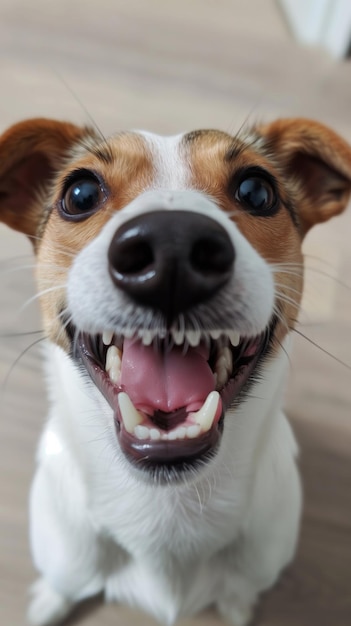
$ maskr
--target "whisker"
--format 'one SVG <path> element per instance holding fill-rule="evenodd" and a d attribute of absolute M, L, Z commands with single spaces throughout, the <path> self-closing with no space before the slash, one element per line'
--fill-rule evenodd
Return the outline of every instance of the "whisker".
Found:
<path fill-rule="evenodd" d="M 0 338 L 11 338 L 24 336 L 28 336 L 38 334 L 46 332 L 42 329 L 42 330 L 29 331 L 21 332 L 12 332 L 8 333 L 0 334 Z"/>
<path fill-rule="evenodd" d="M 66 288 L 66 284 L 62 284 L 45 289 L 37 293 L 27 300 L 21 307 L 19 311 L 20 313 L 24 311 L 30 304 L 48 293 L 57 291 L 62 290 Z"/>
<path fill-rule="evenodd" d="M 279 293 L 279 291 L 276 295 L 277 299 L 282 302 L 285 302 L 294 306 L 298 306 L 299 302 L 285 294 Z"/>
<path fill-rule="evenodd" d="M 33 342 L 23 350 L 20 354 L 15 360 L 10 367 L 1 385 L 1 390 L 5 392 L 10 377 L 14 369 L 19 362 L 22 358 L 29 350 L 37 345 L 42 342 L 46 340 L 46 337 L 41 337 Z"/>
<path fill-rule="evenodd" d="M 348 364 L 337 357 L 324 348 L 322 347 L 316 342 L 303 333 L 299 330 L 294 327 L 289 328 L 296 333 L 322 352 L 333 359 L 333 360 L 347 368 L 347 369 L 351 371 L 351 365 Z"/>
<path fill-rule="evenodd" d="M 54 245 L 52 245 L 46 242 L 46 246 L 47 250 L 54 252 L 60 252 L 69 256 L 73 258 L 76 256 L 76 252 L 75 252 L 74 248 L 66 246 L 63 245 L 55 241 Z M 42 241 L 42 238 L 34 235 L 33 234 L 32 239 L 38 241 Z"/>
<path fill-rule="evenodd" d="M 114 159 L 113 151 L 101 129 L 85 105 L 80 99 L 77 94 L 71 87 L 57 70 L 53 69 L 54 72 L 58 78 L 63 84 L 67 90 L 85 113 L 102 142 L 108 154 L 108 155 L 112 162 Z M 95 156 L 98 150 L 98 146 L 91 146 L 88 142 L 83 139 L 80 142 L 82 146 Z"/>

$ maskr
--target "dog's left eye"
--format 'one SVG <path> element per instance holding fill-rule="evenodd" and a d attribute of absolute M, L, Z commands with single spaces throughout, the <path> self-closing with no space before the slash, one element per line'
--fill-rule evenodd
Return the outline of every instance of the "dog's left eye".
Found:
<path fill-rule="evenodd" d="M 261 216 L 269 216 L 276 212 L 278 208 L 278 199 L 273 182 L 259 173 L 251 172 L 242 177 L 237 185 L 235 193 L 235 199 L 245 206 L 251 213 Z"/>
<path fill-rule="evenodd" d="M 91 175 L 77 178 L 72 182 L 69 182 L 61 202 L 62 212 L 68 217 L 80 217 L 82 218 L 87 217 L 96 211 L 99 207 L 101 203 L 105 198 L 105 194 L 98 179 Z"/>

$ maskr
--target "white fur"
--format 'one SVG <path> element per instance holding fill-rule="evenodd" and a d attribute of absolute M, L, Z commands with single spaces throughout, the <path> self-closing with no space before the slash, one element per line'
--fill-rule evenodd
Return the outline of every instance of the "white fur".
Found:
<path fill-rule="evenodd" d="M 295 462 L 297 447 L 289 425 L 281 409 L 287 357 L 283 350 L 266 364 L 262 377 L 252 388 L 248 397 L 235 411 L 227 411 L 221 444 L 217 454 L 202 470 L 177 484 L 160 485 L 133 469 L 119 448 L 114 426 L 112 410 L 99 391 L 58 346 L 48 344 L 47 365 L 51 410 L 38 452 L 38 467 L 31 494 L 31 543 L 35 563 L 43 578 L 34 589 L 29 618 L 31 623 L 40 626 L 57 623 L 80 600 L 101 591 L 111 600 L 126 602 L 147 611 L 167 625 L 214 603 L 224 617 L 236 626 L 246 625 L 258 594 L 272 585 L 282 569 L 291 559 L 295 550 L 301 506 L 300 486 Z M 77 257 L 68 277 L 68 308 L 77 327 L 93 332 L 121 326 L 132 305 L 113 286 L 107 272 L 106 255 L 109 243 L 117 227 L 132 216 L 158 208 L 192 210 L 211 216 L 225 227 L 236 249 L 235 277 L 227 289 L 223 303 L 229 310 L 228 327 L 252 336 L 264 329 L 273 311 L 273 280 L 269 267 L 209 197 L 186 188 L 186 168 L 179 155 L 179 139 L 164 140 L 149 137 L 148 141 L 158 155 L 154 184 L 127 207 L 111 218 L 98 236 Z M 169 156 L 164 158 L 160 145 Z M 167 166 L 173 173 L 167 176 Z"/>

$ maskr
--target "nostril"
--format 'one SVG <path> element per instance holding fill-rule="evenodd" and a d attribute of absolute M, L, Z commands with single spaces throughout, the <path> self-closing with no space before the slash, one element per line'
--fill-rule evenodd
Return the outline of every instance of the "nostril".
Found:
<path fill-rule="evenodd" d="M 200 238 L 194 243 L 190 255 L 190 264 L 194 270 L 204 275 L 209 274 L 221 274 L 230 270 L 234 260 L 234 251 L 232 246 L 227 244 L 230 242 L 223 241 L 223 237 L 217 237 L 213 234 Z"/>
<path fill-rule="evenodd" d="M 154 262 L 154 253 L 150 244 L 145 241 L 126 241 L 124 246 L 122 245 L 110 255 L 110 262 L 119 274 L 127 275 L 140 274 L 149 268 Z"/>
<path fill-rule="evenodd" d="M 108 270 L 113 283 L 135 302 L 158 311 L 165 315 L 168 324 L 171 324 L 177 315 L 210 298 L 229 281 L 233 273 L 235 258 L 235 251 L 228 233 L 218 222 L 204 215 L 180 210 L 165 211 L 160 210 L 140 215 L 126 222 L 117 229 L 110 243 L 108 254 Z"/>

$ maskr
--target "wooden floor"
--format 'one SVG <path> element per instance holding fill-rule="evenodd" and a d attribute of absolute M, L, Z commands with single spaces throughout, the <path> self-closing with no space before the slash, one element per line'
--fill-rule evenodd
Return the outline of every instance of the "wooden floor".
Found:
<path fill-rule="evenodd" d="M 320 51 L 298 48 L 292 40 L 275 2 L 268 0 L 109 0 L 63 0 L 53 3 L 42 0 L 0 0 L 0 128 L 28 116 L 61 117 L 85 123 L 90 115 L 105 133 L 118 129 L 141 127 L 167 134 L 200 127 L 217 127 L 234 132 L 246 119 L 269 119 L 278 115 L 301 115 L 319 118 L 351 140 L 351 62 L 335 63 Z M 300 545 L 295 562 L 276 588 L 262 599 L 254 626 L 350 626 L 351 618 L 351 371 L 297 336 L 286 406 L 301 446 L 301 464 L 305 493 L 305 504 Z M 32 259 L 27 241 L 0 227 L 0 375 L 1 385 L 0 459 L 0 626 L 24 625 L 27 588 L 35 576 L 30 559 L 27 540 L 27 496 L 34 465 L 35 444 L 45 417 L 46 401 L 40 370 L 40 346 L 27 347 L 39 337 L 35 335 L 2 337 L 7 334 L 40 330 L 40 320 L 33 296 Z M 306 243 L 307 282 L 301 331 L 339 359 L 351 363 L 351 216 L 350 209 L 343 217 L 315 230 Z M 69 624 L 112 626 L 116 625 L 153 626 L 155 621 L 129 609 L 92 602 L 81 610 Z M 181 622 L 181 626 L 214 625 L 221 623 L 215 614 L 210 612 Z"/>

